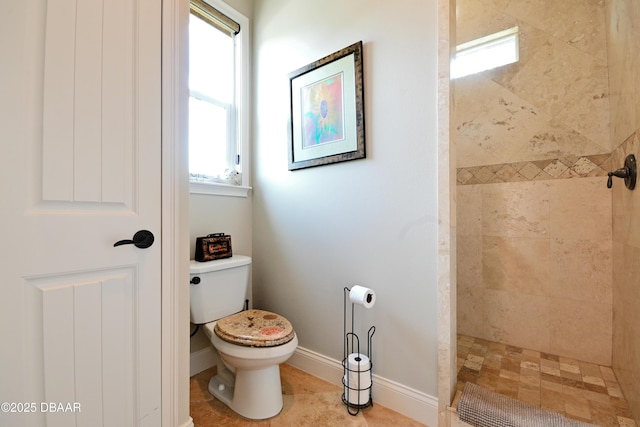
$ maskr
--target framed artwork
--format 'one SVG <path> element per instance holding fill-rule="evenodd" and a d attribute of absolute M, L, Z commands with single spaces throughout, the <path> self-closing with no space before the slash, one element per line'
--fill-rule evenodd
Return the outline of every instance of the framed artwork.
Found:
<path fill-rule="evenodd" d="M 294 170 L 365 158 L 365 138 L 364 105 L 362 43 L 361 41 L 305 66 L 289 74 L 290 86 L 290 119 L 291 127 L 289 137 L 289 170 Z"/>

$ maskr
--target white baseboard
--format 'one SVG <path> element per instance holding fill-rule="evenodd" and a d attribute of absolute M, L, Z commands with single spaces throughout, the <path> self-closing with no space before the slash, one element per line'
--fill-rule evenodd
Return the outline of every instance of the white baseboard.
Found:
<path fill-rule="evenodd" d="M 193 424 L 193 420 L 190 416 L 188 420 L 188 421 L 180 426 L 181 427 L 195 427 L 194 422 Z"/>
<path fill-rule="evenodd" d="M 216 360 L 214 350 L 209 346 L 191 353 L 190 358 L 190 377 L 209 368 L 216 364 Z"/>
<path fill-rule="evenodd" d="M 438 426 L 438 402 L 437 398 L 377 375 L 373 373 L 373 386 L 372 393 L 374 402 L 400 413 L 428 426 Z M 341 362 L 299 346 L 295 353 L 287 362 L 290 365 L 336 385 L 342 387 L 343 366 Z"/>

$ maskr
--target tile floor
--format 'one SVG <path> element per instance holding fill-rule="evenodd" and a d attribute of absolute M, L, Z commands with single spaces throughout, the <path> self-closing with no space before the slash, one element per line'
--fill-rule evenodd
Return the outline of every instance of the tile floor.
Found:
<path fill-rule="evenodd" d="M 209 379 L 215 374 L 215 368 L 211 368 L 193 376 L 190 382 L 190 413 L 196 427 L 234 427 L 247 426 L 270 427 L 339 427 L 360 426 L 381 427 L 394 426 L 419 427 L 424 425 L 378 404 L 361 410 L 357 416 L 350 416 L 341 400 L 342 388 L 332 384 L 283 363 L 281 367 L 282 386 L 284 397 L 284 407 L 280 414 L 270 419 L 257 421 L 246 419 L 236 414 L 212 396 L 207 389 Z"/>
<path fill-rule="evenodd" d="M 471 382 L 491 390 L 572 418 L 605 427 L 638 427 L 632 416 L 611 368 L 503 344 L 483 340 L 458 334 L 457 352 L 458 390 L 462 390 L 466 382 Z"/>

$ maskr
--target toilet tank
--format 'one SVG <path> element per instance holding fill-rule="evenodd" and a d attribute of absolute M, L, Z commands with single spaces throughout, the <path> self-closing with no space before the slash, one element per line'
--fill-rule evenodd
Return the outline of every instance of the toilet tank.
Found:
<path fill-rule="evenodd" d="M 190 305 L 191 323 L 200 324 L 208 323 L 240 311 L 244 308 L 245 298 L 249 283 L 249 272 L 251 261 L 250 256 L 236 255 L 229 258 L 204 262 L 190 261 Z"/>

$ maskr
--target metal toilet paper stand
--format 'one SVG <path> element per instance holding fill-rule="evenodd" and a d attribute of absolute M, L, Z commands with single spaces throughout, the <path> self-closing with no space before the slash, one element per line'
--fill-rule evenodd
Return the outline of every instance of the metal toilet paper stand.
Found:
<path fill-rule="evenodd" d="M 360 410 L 369 406 L 373 406 L 372 393 L 372 370 L 373 366 L 372 357 L 372 338 L 376 329 L 374 325 L 370 327 L 367 334 L 367 352 L 366 356 L 370 359 L 368 368 L 361 370 L 359 365 L 357 370 L 351 369 L 348 358 L 350 354 L 354 353 L 361 354 L 360 347 L 360 340 L 357 334 L 353 333 L 354 319 L 354 304 L 351 302 L 350 321 L 350 329 L 348 332 L 348 315 L 347 310 L 350 288 L 344 287 L 344 301 L 343 305 L 344 313 L 344 337 L 343 358 L 342 362 L 343 368 L 343 376 L 342 381 L 344 388 L 343 387 L 342 401 L 346 405 L 348 413 L 353 416 L 358 414 Z M 361 383 L 361 379 L 362 375 L 369 376 L 368 386 L 364 387 Z M 366 402 L 361 402 L 361 392 L 368 392 L 368 398 Z M 350 402 L 348 396 L 355 393 L 357 396 L 357 402 Z M 352 374 L 356 374 L 358 381 L 351 381 Z"/>

